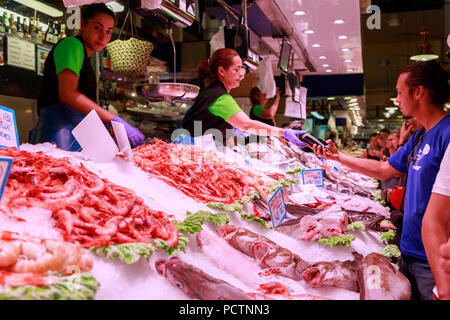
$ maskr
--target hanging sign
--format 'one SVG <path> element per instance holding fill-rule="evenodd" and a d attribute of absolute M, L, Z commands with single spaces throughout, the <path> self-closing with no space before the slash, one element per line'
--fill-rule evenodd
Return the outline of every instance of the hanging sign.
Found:
<path fill-rule="evenodd" d="M 271 217 L 273 226 L 275 228 L 279 226 L 284 219 L 286 215 L 286 209 L 282 191 L 280 186 L 268 202 Z"/>
<path fill-rule="evenodd" d="M 0 107 L 0 147 L 14 147 L 19 148 L 19 144 L 18 133 L 16 123 L 15 114 L 14 110 L 1 106 Z"/>

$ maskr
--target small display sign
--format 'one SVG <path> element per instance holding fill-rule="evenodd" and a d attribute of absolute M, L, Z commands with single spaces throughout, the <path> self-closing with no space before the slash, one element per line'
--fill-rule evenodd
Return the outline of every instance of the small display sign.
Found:
<path fill-rule="evenodd" d="M 19 148 L 19 141 L 17 128 L 15 114 L 14 110 L 1 106 L 0 107 L 0 147 L 14 147 Z"/>
<path fill-rule="evenodd" d="M 312 184 L 318 187 L 323 187 L 324 185 L 323 169 L 310 169 L 308 170 L 302 170 L 302 174 L 303 184 Z"/>
<path fill-rule="evenodd" d="M 280 186 L 268 202 L 271 217 L 273 226 L 275 228 L 279 226 L 286 216 L 286 209 L 282 191 Z"/>
<path fill-rule="evenodd" d="M 0 181 L 1 185 L 0 192 L 0 199 L 1 199 L 10 171 L 13 162 L 13 158 L 9 157 L 0 157 Z"/>
<path fill-rule="evenodd" d="M 36 53 L 35 44 L 29 41 L 13 36 L 7 36 L 7 64 L 13 66 L 19 67 L 31 70 L 36 70 Z"/>

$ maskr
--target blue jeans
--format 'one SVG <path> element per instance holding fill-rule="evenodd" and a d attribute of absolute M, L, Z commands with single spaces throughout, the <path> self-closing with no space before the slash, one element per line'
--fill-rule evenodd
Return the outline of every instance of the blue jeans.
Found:
<path fill-rule="evenodd" d="M 433 293 L 432 291 L 435 284 L 434 278 L 432 274 L 430 266 L 427 261 L 419 259 L 406 255 L 402 254 L 399 262 L 400 272 L 407 277 L 410 282 L 411 286 L 411 300 L 433 300 Z"/>

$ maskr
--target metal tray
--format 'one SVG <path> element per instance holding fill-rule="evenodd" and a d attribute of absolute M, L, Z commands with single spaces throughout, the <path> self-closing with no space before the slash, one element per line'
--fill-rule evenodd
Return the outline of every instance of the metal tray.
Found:
<path fill-rule="evenodd" d="M 163 101 L 180 102 L 184 102 L 194 100 L 198 96 L 200 89 L 199 87 L 194 85 L 183 83 L 149 83 L 145 84 L 141 84 L 136 86 L 137 94 L 145 98 L 150 101 Z"/>

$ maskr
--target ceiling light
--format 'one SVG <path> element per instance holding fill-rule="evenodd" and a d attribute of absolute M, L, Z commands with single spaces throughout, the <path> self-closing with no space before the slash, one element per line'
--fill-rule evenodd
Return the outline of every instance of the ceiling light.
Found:
<path fill-rule="evenodd" d="M 329 97 L 326 99 L 331 100 L 335 100 L 335 97 Z"/>
<path fill-rule="evenodd" d="M 52 17 L 59 17 L 63 16 L 63 12 L 57 9 L 43 3 L 39 1 L 33 0 L 15 0 L 15 1 L 31 8 L 38 11 L 48 15 Z"/>
<path fill-rule="evenodd" d="M 350 59 L 346 59 L 345 61 L 346 63 L 350 63 L 353 61 Z"/>
<path fill-rule="evenodd" d="M 350 107 L 360 106 L 359 105 L 359 103 L 355 102 L 356 103 L 351 103 L 347 105 Z"/>
<path fill-rule="evenodd" d="M 312 34 L 315 32 L 313 30 L 309 29 L 307 30 L 305 30 L 304 33 L 307 34 Z"/>
<path fill-rule="evenodd" d="M 346 97 L 343 99 L 347 100 L 351 100 L 353 98 L 351 97 Z"/>
<path fill-rule="evenodd" d="M 329 64 L 323 64 L 322 66 L 326 68 L 330 66 Z"/>
<path fill-rule="evenodd" d="M 353 72 L 355 70 L 351 69 L 347 69 L 347 72 Z"/>
<path fill-rule="evenodd" d="M 327 69 L 324 71 L 329 73 L 333 71 L 330 69 Z"/>
<path fill-rule="evenodd" d="M 339 37 L 338 35 L 338 39 L 343 40 L 347 39 L 347 36 L 345 35 L 340 35 Z"/>
<path fill-rule="evenodd" d="M 294 15 L 299 16 L 305 15 L 306 13 L 307 12 L 300 10 L 298 10 L 294 12 Z"/>
<path fill-rule="evenodd" d="M 358 99 L 357 98 L 353 98 L 349 101 L 352 103 L 358 102 Z"/>
<path fill-rule="evenodd" d="M 320 44 L 313 44 L 312 47 L 320 47 Z"/>
<path fill-rule="evenodd" d="M 326 56 L 319 56 L 318 60 L 319 59 L 323 60 L 326 59 Z"/>
<path fill-rule="evenodd" d="M 339 19 L 337 20 L 336 20 L 332 23 L 337 24 L 343 24 L 344 22 L 344 20 Z"/>
<path fill-rule="evenodd" d="M 115 12 L 123 12 L 124 10 L 124 6 L 118 2 L 116 1 L 111 1 L 106 3 L 107 6 L 110 6 L 114 13 Z"/>
<path fill-rule="evenodd" d="M 350 51 L 350 49 L 348 48 L 342 48 L 341 51 L 346 52 Z"/>

